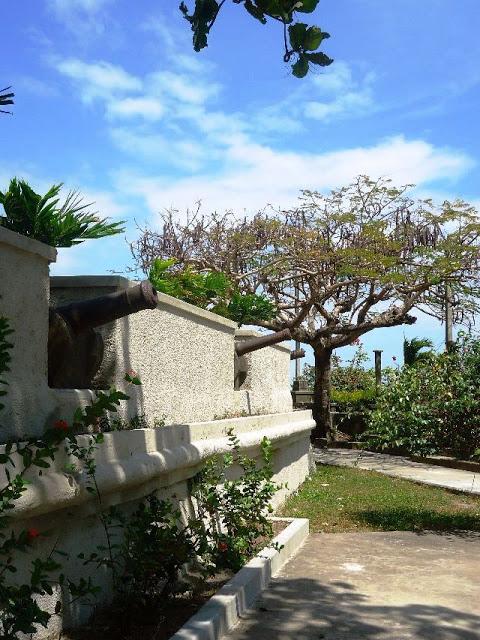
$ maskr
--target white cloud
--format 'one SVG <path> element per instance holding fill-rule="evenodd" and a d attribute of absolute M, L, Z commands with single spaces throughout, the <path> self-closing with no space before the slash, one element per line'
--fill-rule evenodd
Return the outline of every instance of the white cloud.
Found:
<path fill-rule="evenodd" d="M 175 136 L 170 137 L 160 134 L 150 134 L 128 128 L 117 127 L 110 130 L 111 137 L 116 146 L 124 152 L 137 158 L 141 157 L 153 163 L 157 166 L 162 165 L 166 168 L 177 168 L 191 172 L 195 172 L 203 167 L 204 147 L 187 138 Z"/>
<path fill-rule="evenodd" d="M 111 99 L 113 94 L 132 92 L 136 92 L 142 90 L 142 81 L 138 78 L 126 72 L 123 68 L 104 61 L 100 61 L 93 63 L 87 63 L 75 58 L 71 58 L 55 62 L 55 66 L 59 72 L 73 80 L 79 86 L 82 99 L 86 102 L 90 102 L 96 98 Z"/>
<path fill-rule="evenodd" d="M 176 73 L 169 71 L 164 71 L 152 74 L 148 78 L 151 92 L 169 96 L 174 100 L 178 100 L 179 102 L 197 105 L 205 103 L 211 98 L 219 93 L 220 87 L 217 83 L 211 82 L 196 82 L 192 77 L 185 74 Z"/>
<path fill-rule="evenodd" d="M 382 175 L 390 176 L 397 183 L 427 183 L 443 178 L 453 178 L 462 174 L 471 166 L 472 162 L 464 153 L 446 149 L 440 149 L 420 140 L 407 140 L 402 135 L 391 138 L 369 147 L 362 147 L 318 154 L 304 153 L 292 151 L 279 151 L 254 143 L 244 136 L 238 136 L 224 152 L 222 170 L 214 174 L 204 173 L 194 176 L 175 180 L 163 175 L 146 177 L 125 169 L 116 173 L 116 182 L 119 189 L 143 198 L 151 213 L 173 206 L 181 211 L 193 206 L 200 199 L 206 210 L 232 210 L 252 212 L 269 204 L 276 206 L 289 206 L 294 204 L 301 188 L 324 190 L 347 183 L 360 173 L 365 173 L 375 177 Z"/>
<path fill-rule="evenodd" d="M 355 80 L 351 67 L 344 62 L 340 61 L 329 67 L 322 75 L 313 76 L 312 83 L 314 88 L 319 95 L 319 99 L 308 100 L 305 104 L 304 114 L 306 117 L 328 122 L 335 118 L 355 117 L 378 109 L 373 96 L 373 84 L 376 76 L 370 72 L 365 74 L 359 80 Z"/>
<path fill-rule="evenodd" d="M 351 68 L 345 61 L 335 61 L 335 64 L 328 67 L 319 74 L 313 75 L 311 76 L 312 82 L 321 92 L 337 94 L 350 88 L 353 83 L 353 76 Z"/>
<path fill-rule="evenodd" d="M 107 112 L 109 116 L 120 118 L 131 118 L 140 117 L 146 120 L 153 121 L 161 119 L 165 113 L 165 109 L 161 101 L 153 98 L 145 97 L 130 97 L 110 102 L 107 106 Z"/>
<path fill-rule="evenodd" d="M 97 212 L 98 216 L 102 218 L 117 218 L 124 219 L 128 214 L 128 210 L 126 206 L 120 203 L 115 195 L 106 191 L 101 191 L 93 189 L 84 189 L 80 188 L 79 191 L 84 203 L 93 203 L 89 210 Z"/>
<path fill-rule="evenodd" d="M 104 38 L 108 27 L 109 37 L 116 30 L 116 26 L 112 16 L 107 16 L 106 8 L 113 3 L 113 0 L 47 0 L 47 6 L 53 15 L 66 26 L 73 36 L 83 44 L 93 37 L 102 35 Z"/>

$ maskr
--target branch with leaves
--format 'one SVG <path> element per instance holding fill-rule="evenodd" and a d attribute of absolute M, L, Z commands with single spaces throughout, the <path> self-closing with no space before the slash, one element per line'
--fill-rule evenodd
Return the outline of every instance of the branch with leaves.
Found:
<path fill-rule="evenodd" d="M 328 39 L 330 35 L 317 26 L 310 26 L 304 23 L 295 21 L 296 14 L 311 14 L 316 8 L 320 0 L 233 0 L 233 4 L 242 5 L 251 16 L 262 24 L 266 24 L 269 18 L 282 24 L 283 32 L 284 54 L 283 58 L 286 63 L 293 61 L 292 66 L 292 74 L 300 79 L 307 74 L 311 65 L 323 67 L 330 65 L 333 61 L 329 56 L 319 50 L 324 40 Z M 180 5 L 180 10 L 186 20 L 190 23 L 193 34 L 193 46 L 195 51 L 199 51 L 208 46 L 208 37 L 226 0 L 196 0 L 192 13 L 183 0 Z"/>

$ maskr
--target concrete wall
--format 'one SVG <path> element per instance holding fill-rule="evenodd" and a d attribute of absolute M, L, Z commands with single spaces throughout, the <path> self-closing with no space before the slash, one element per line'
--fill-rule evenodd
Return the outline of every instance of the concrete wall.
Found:
<path fill-rule="evenodd" d="M 0 226 L 0 316 L 6 316 L 14 333 L 9 340 L 14 346 L 11 352 L 11 372 L 5 377 L 9 380 L 8 395 L 1 398 L 5 408 L 0 414 L 0 441 L 4 441 L 11 437 L 18 437 L 25 434 L 27 425 L 29 433 L 41 433 L 45 422 L 54 409 L 55 400 L 47 385 L 47 347 L 48 325 L 49 263 L 56 260 L 56 251 L 51 247 L 8 230 Z"/>
<path fill-rule="evenodd" d="M 284 412 L 292 410 L 289 377 L 289 347 L 284 345 L 268 347 L 245 356 L 248 373 L 247 379 L 241 389 L 234 390 L 234 339 L 240 340 L 260 334 L 250 331 L 238 330 L 234 322 L 164 294 L 160 294 L 157 310 L 146 310 L 106 325 L 98 330 L 104 339 L 105 353 L 102 366 L 93 383 L 96 387 L 122 386 L 125 371 L 132 369 L 138 372 L 143 383 L 130 404 L 130 415 L 143 414 L 152 425 L 155 420 L 163 420 L 167 424 L 215 419 L 233 415 Z M 56 305 L 92 298 L 133 285 L 125 278 L 103 276 L 87 277 L 51 277 L 51 300 Z"/>
<path fill-rule="evenodd" d="M 105 433 L 105 441 L 96 451 L 97 480 L 102 496 L 102 506 L 117 505 L 127 514 L 147 495 L 155 490 L 161 495 L 176 495 L 185 511 L 189 509 L 188 481 L 213 453 L 228 451 L 227 430 L 232 427 L 240 439 L 241 450 L 253 458 L 259 457 L 261 438 L 268 437 L 273 442 L 275 479 L 287 485 L 274 497 L 275 506 L 299 486 L 309 472 L 309 435 L 313 425 L 310 412 L 292 412 L 288 375 L 289 349 L 285 346 L 270 347 L 246 356 L 247 375 L 242 389 L 234 390 L 234 343 L 252 334 L 238 331 L 234 323 L 162 294 L 157 309 L 133 315 L 102 328 L 106 349 L 105 359 L 94 383 L 99 388 L 112 384 L 125 389 L 124 371 L 134 368 L 144 382 L 140 388 L 129 387 L 126 417 L 144 414 L 151 427 L 160 418 L 169 426 Z M 0 441 L 40 432 L 59 418 L 70 419 L 75 407 L 90 403 L 96 395 L 92 389 L 50 389 L 47 384 L 48 286 L 48 263 L 56 258 L 54 249 L 0 228 L 0 314 L 8 317 L 15 331 L 6 408 L 0 414 Z M 68 473 L 66 455 L 61 451 L 52 469 L 31 472 L 30 484 L 12 514 L 19 529 L 34 527 L 46 535 L 35 544 L 35 556 L 48 555 L 54 543 L 71 556 L 65 563 L 65 572 L 74 578 L 92 576 L 103 589 L 101 599 L 112 597 L 108 575 L 76 559 L 79 552 L 87 554 L 106 542 L 98 516 L 98 503 L 86 489 L 86 478 L 82 472 Z M 88 278 L 52 278 L 52 299 L 57 303 L 97 296 L 130 285 L 126 279 L 116 277 Z M 77 603 L 71 607 L 65 597 L 63 615 L 53 617 L 48 630 L 39 630 L 37 638 L 54 638 L 61 628 L 86 621 L 92 609 Z M 62 595 L 60 587 L 41 605 L 51 607 Z M 28 575 L 28 553 L 15 579 Z M 5 471 L 0 467 L 0 487 L 6 483 Z"/>

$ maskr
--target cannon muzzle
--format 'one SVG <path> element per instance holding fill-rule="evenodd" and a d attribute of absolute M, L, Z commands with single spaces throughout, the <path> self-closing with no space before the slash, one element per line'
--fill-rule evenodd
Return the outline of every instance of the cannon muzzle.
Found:
<path fill-rule="evenodd" d="M 139 285 L 92 299 L 76 302 L 50 309 L 48 343 L 48 370 L 49 386 L 55 388 L 90 388 L 102 362 L 104 350 L 103 337 L 93 329 L 145 309 L 155 309 L 158 301 L 157 293 L 149 281 L 142 281 Z"/>
<path fill-rule="evenodd" d="M 246 354 L 263 348 L 277 344 L 285 340 L 291 339 L 291 334 L 289 328 L 266 335 L 256 337 L 243 341 L 242 341 L 235 345 L 235 351 L 237 356 L 242 356 Z"/>
<path fill-rule="evenodd" d="M 304 349 L 303 348 L 299 348 L 299 349 L 292 350 L 290 353 L 290 360 L 294 360 L 305 357 L 306 354 Z"/>

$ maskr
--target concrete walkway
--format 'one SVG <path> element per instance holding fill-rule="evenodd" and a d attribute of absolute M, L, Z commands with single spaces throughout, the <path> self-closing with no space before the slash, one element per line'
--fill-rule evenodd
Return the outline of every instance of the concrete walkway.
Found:
<path fill-rule="evenodd" d="M 255 608 L 227 638 L 231 640 L 480 640 L 480 538 L 478 534 L 443 534 L 402 532 L 319 534 L 310 536 L 301 550 L 284 568 L 257 602 Z"/>
<path fill-rule="evenodd" d="M 375 471 L 391 476 L 407 479 L 417 482 L 462 492 L 480 495 L 480 473 L 431 465 L 414 462 L 405 457 L 388 455 L 357 450 L 337 449 L 314 449 L 314 458 L 317 463 L 329 465 L 352 467 Z"/>

